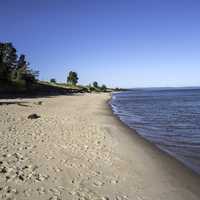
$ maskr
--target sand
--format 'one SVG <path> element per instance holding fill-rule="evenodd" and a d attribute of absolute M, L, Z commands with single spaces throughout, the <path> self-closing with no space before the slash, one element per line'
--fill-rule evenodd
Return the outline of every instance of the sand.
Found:
<path fill-rule="evenodd" d="M 140 137 L 132 130 L 126 127 L 116 118 L 112 114 L 107 102 L 110 97 L 110 94 L 83 94 L 85 95 L 67 96 L 61 96 L 45 98 L 6 100 L 0 100 L 0 199 L 13 200 L 103 200 L 200 200 L 200 177 L 185 167 L 173 158 L 160 151 L 151 144 Z M 34 119 L 28 119 L 28 115 L 35 113 L 41 117 Z"/>

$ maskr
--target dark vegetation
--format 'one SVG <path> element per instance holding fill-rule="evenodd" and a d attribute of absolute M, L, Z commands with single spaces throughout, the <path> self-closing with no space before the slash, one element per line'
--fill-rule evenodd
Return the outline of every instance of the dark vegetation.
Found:
<path fill-rule="evenodd" d="M 56 83 L 56 79 L 53 78 L 51 79 L 50 80 L 51 83 Z"/>
<path fill-rule="evenodd" d="M 108 89 L 104 83 L 101 87 L 95 80 L 92 85 L 90 84 L 87 86 L 78 85 L 79 78 L 77 73 L 73 71 L 70 71 L 67 77 L 67 83 L 58 83 L 55 78 L 51 78 L 49 82 L 43 81 L 38 80 L 39 75 L 39 71 L 35 71 L 31 69 L 30 65 L 26 59 L 26 57 L 24 54 L 18 55 L 16 50 L 12 43 L 5 42 L 7 43 L 0 43 L 0 97 L 4 97 L 11 96 L 13 97 L 26 95 L 33 96 L 49 95 L 66 94 L 80 92 L 108 92 L 115 91 L 115 89 Z"/>
<path fill-rule="evenodd" d="M 70 71 L 68 77 L 67 78 L 67 82 L 69 85 L 73 85 L 74 87 L 78 82 L 78 78 L 79 80 L 78 75 L 76 72 Z"/>
<path fill-rule="evenodd" d="M 6 84 L 8 85 L 13 83 L 16 85 L 22 85 L 28 89 L 35 83 L 37 82 L 37 78 L 39 74 L 39 72 L 38 71 L 34 71 L 29 67 L 29 63 L 26 61 L 26 57 L 22 54 L 18 57 L 16 49 L 13 47 L 12 43 L 0 43 L 0 83 L 2 84 Z"/>

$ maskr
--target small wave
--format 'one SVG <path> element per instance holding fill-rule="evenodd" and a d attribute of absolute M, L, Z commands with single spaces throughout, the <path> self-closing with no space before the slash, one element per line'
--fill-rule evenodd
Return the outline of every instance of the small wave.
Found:
<path fill-rule="evenodd" d="M 196 172 L 200 172 L 200 113 L 200 90 L 184 89 L 178 90 L 180 89 L 172 90 L 169 89 L 165 90 L 144 90 L 135 90 L 117 93 L 112 96 L 111 105 L 114 114 L 118 116 L 121 121 L 131 128 L 135 129 L 141 136 L 152 142 L 161 149 L 180 160 Z"/>

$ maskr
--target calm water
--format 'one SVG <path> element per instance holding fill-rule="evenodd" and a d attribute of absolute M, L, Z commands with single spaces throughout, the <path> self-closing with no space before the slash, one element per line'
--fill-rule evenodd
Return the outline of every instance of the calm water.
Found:
<path fill-rule="evenodd" d="M 138 89 L 114 94 L 111 103 L 114 113 L 126 124 L 130 127 L 136 129 L 138 133 L 158 146 L 158 147 L 172 155 L 200 174 L 200 89 Z"/>

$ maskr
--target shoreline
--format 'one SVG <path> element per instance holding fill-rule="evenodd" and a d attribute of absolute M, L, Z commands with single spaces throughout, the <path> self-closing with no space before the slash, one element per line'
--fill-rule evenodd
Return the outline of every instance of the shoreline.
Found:
<path fill-rule="evenodd" d="M 160 148 L 155 144 L 144 137 L 137 132 L 139 131 L 137 131 L 133 128 L 131 128 L 122 121 L 118 116 L 114 114 L 112 107 L 109 102 L 111 101 L 112 97 L 112 95 L 108 101 L 107 100 L 108 108 L 109 110 L 110 108 L 112 115 L 113 113 L 113 115 L 117 120 L 120 126 L 125 126 L 123 127 L 127 128 L 131 135 L 132 134 L 133 134 L 137 136 L 141 139 L 145 141 L 148 144 L 146 145 L 150 145 L 157 150 L 162 154 L 164 154 L 170 157 L 180 164 L 185 168 L 193 173 L 194 175 L 199 176 L 200 179 L 200 174 L 199 174 L 195 171 L 189 167 L 180 160 L 174 156 Z"/>
<path fill-rule="evenodd" d="M 192 195 L 190 198 L 198 199 L 200 198 L 200 194 L 198 191 L 198 186 L 197 186 L 200 182 L 200 175 L 187 166 L 182 162 L 173 156 L 163 150 L 159 148 L 153 143 L 140 135 L 135 129 L 131 128 L 124 123 L 120 119 L 117 115 L 115 115 L 110 104 L 110 102 L 112 98 L 112 93 L 110 97 L 110 98 L 106 103 L 108 108 L 115 119 L 117 125 L 122 127 L 124 130 L 123 134 L 128 134 L 128 137 L 133 137 L 136 143 L 137 141 L 141 146 L 149 148 L 152 152 L 153 153 L 159 154 L 159 159 L 162 158 L 161 160 L 162 160 L 170 166 L 174 172 L 174 175 L 181 179 L 179 183 L 185 186 L 185 182 L 192 182 L 192 186 L 191 188 L 194 193 L 198 192 L 197 193 L 197 197 L 196 198 Z M 175 195 L 170 198 L 165 197 L 164 199 L 168 199 L 171 200 L 172 197 L 174 200 L 179 199 L 179 197 Z M 195 186 L 195 190 L 192 189 L 193 186 Z M 182 199 L 188 199 L 183 196 Z M 176 172 L 176 168 L 177 170 L 177 174 L 175 174 Z"/>
<path fill-rule="evenodd" d="M 35 99 L 23 99 L 23 104 L 6 104 L 0 106 L 0 126 L 1 130 L 0 135 L 0 196 L 2 200 L 9 198 L 11 199 L 22 200 L 28 199 L 32 200 L 37 199 L 57 200 L 61 199 L 106 200 L 177 200 L 198 200 L 200 197 L 199 184 L 200 186 L 200 177 L 174 158 L 159 149 L 154 145 L 140 136 L 132 129 L 123 124 L 119 118 L 114 115 L 108 103 L 109 99 L 109 94 L 82 94 L 84 95 L 62 96 L 41 98 Z M 26 118 L 31 113 L 39 114 L 40 118 L 32 120 Z M 38 100 L 42 102 L 42 105 L 37 104 Z"/>

